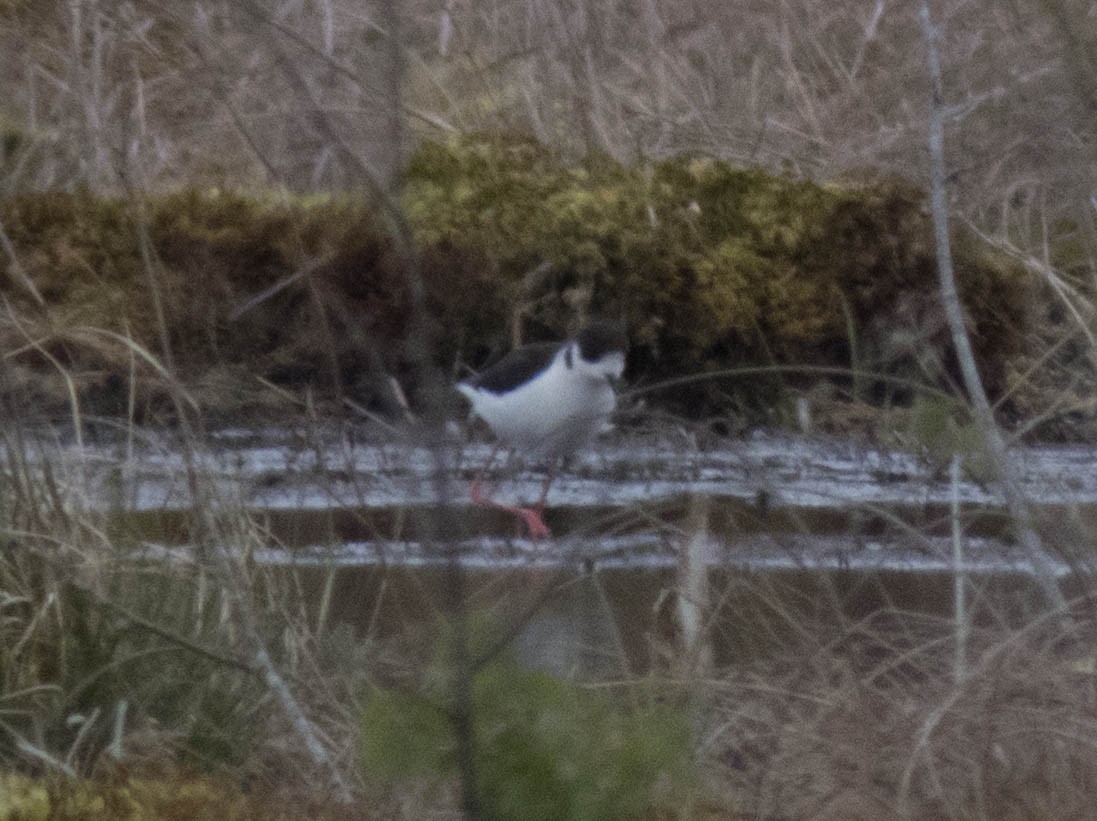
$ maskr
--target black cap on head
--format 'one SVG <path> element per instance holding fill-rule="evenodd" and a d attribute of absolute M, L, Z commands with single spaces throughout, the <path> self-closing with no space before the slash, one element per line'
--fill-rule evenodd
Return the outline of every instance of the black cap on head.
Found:
<path fill-rule="evenodd" d="M 623 325 L 617 322 L 599 319 L 590 321 L 576 336 L 582 358 L 590 363 L 596 361 L 608 353 L 617 352 L 627 353 L 628 342 Z"/>

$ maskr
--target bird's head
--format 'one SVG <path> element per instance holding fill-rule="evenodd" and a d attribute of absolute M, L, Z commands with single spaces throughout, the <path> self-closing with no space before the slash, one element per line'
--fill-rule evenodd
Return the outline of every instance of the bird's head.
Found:
<path fill-rule="evenodd" d="M 622 327 L 618 324 L 598 319 L 588 324 L 569 343 L 565 354 L 568 366 L 579 374 L 595 380 L 606 379 L 612 382 L 618 381 L 624 372 L 628 342 Z"/>

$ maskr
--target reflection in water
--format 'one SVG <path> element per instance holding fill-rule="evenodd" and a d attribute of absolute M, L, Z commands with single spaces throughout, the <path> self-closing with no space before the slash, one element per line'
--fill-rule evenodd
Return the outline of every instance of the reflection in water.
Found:
<path fill-rule="evenodd" d="M 604 609 L 594 587 L 593 580 L 588 578 L 571 585 L 558 596 L 551 600 L 529 620 L 513 642 L 513 656 L 525 666 L 576 679 L 607 679 L 630 674 L 629 660 L 621 658 L 615 636 L 614 619 Z"/>
<path fill-rule="evenodd" d="M 269 442 L 225 444 L 200 463 L 233 516 L 245 510 L 266 547 L 247 554 L 250 560 L 297 579 L 315 621 L 347 625 L 363 638 L 404 639 L 401 649 L 425 656 L 447 621 L 445 555 L 428 549 L 438 532 L 454 534 L 446 548 L 461 551 L 469 583 L 468 609 L 513 636 L 509 649 L 525 664 L 579 677 L 627 677 L 672 663 L 677 647 L 675 572 L 690 499 L 702 494 L 710 501 L 709 535 L 700 559 L 709 569 L 709 599 L 701 609 L 714 663 L 721 665 L 783 652 L 809 629 L 825 639 L 848 632 L 869 615 L 913 610 L 947 631 L 952 615 L 951 487 L 912 455 L 823 441 L 758 436 L 708 452 L 621 443 L 583 454 L 554 486 L 548 522 L 563 538 L 544 549 L 509 537 L 514 525 L 504 513 L 439 505 L 434 452 L 405 445 L 332 442 L 314 449 L 275 437 Z M 105 446 L 88 473 L 90 506 L 107 512 L 106 532 L 113 544 L 137 548 L 145 558 L 193 561 L 191 500 L 179 454 L 168 444 L 131 459 Z M 1031 448 L 1017 451 L 1039 532 L 1051 550 L 1057 580 L 1069 588 L 1070 574 L 1091 560 L 1093 523 L 1097 521 L 1097 479 L 1089 449 Z M 992 491 L 967 481 L 960 488 L 965 570 L 970 581 L 973 623 L 1020 620 L 1031 588 L 1032 557 L 1012 538 L 1010 520 Z M 540 476 L 521 471 L 506 480 L 511 495 L 525 499 L 539 490 Z M 480 465 L 487 452 L 473 445 L 460 451 L 460 465 Z M 456 491 L 471 478 L 457 468 L 450 478 Z M 437 528 L 440 509 L 451 528 Z"/>
<path fill-rule="evenodd" d="M 632 568 L 583 573 L 578 571 L 469 571 L 469 611 L 488 615 L 498 629 L 514 631 L 509 651 L 524 665 L 587 681 L 634 677 L 671 662 L 675 639 L 674 572 L 666 569 Z M 747 659 L 778 655 L 798 642 L 805 629 L 838 636 L 870 617 L 878 621 L 898 612 L 918 613 L 947 631 L 952 615 L 952 574 L 843 570 L 781 570 L 758 572 L 719 570 L 710 571 L 712 599 L 706 612 L 714 662 L 719 668 Z M 422 635 L 437 636 L 447 599 L 444 567 L 368 567 L 335 568 L 329 622 L 349 624 L 360 636 L 387 639 L 415 636 L 410 643 L 423 653 Z M 1001 624 L 1004 618 L 1020 622 L 1030 615 L 1029 604 L 1040 601 L 1032 578 L 1022 573 L 973 576 L 973 623 Z M 328 570 L 315 566 L 294 568 L 307 600 L 319 603 Z"/>

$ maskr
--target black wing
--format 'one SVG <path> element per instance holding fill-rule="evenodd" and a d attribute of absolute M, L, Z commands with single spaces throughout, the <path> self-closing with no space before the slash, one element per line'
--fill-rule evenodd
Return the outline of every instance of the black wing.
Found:
<path fill-rule="evenodd" d="M 497 362 L 464 382 L 470 386 L 498 394 L 506 392 L 531 379 L 534 375 L 547 368 L 560 347 L 559 343 L 548 342 L 524 345 L 510 352 Z"/>

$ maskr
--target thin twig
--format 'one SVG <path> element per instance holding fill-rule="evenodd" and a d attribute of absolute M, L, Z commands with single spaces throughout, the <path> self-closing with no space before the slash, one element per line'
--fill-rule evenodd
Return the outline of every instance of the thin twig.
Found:
<path fill-rule="evenodd" d="M 978 370 L 965 324 L 961 302 L 958 293 L 952 259 L 946 186 L 946 166 L 944 156 L 944 122 L 946 111 L 943 101 L 941 69 L 937 45 L 939 33 L 931 21 L 928 4 L 923 0 L 919 9 L 919 16 L 927 46 L 928 65 L 932 87 L 932 99 L 928 139 L 930 156 L 931 186 L 930 198 L 937 254 L 939 289 L 961 374 L 989 455 L 994 463 L 996 478 L 1015 521 L 1023 544 L 1050 605 L 1059 610 L 1065 608 L 1065 600 L 1055 580 L 1055 575 L 1042 541 L 1034 528 L 1030 507 L 1022 492 L 1002 435 L 998 427 Z"/>
<path fill-rule="evenodd" d="M 952 541 L 953 549 L 954 614 L 955 624 L 955 641 L 954 678 L 957 685 L 963 681 L 966 673 L 966 661 L 968 624 L 966 608 L 966 576 L 963 563 L 963 536 L 961 518 L 960 494 L 961 474 L 961 457 L 958 453 L 953 455 L 950 467 Z"/>
<path fill-rule="evenodd" d="M 15 249 L 1 223 L 0 224 L 0 245 L 9 261 L 9 270 L 11 274 L 31 295 L 40 306 L 45 307 L 46 302 L 18 258 Z"/>

